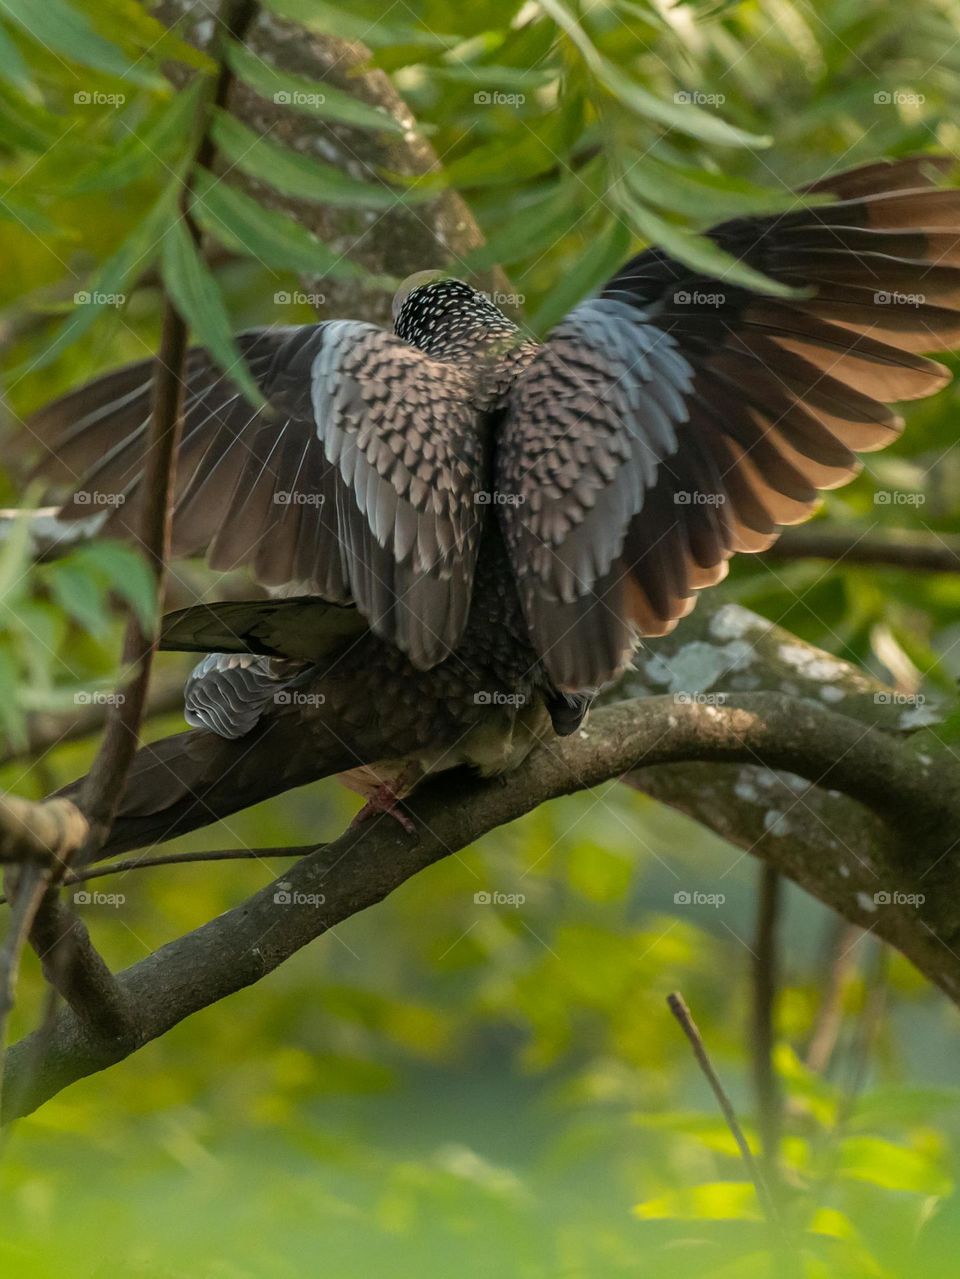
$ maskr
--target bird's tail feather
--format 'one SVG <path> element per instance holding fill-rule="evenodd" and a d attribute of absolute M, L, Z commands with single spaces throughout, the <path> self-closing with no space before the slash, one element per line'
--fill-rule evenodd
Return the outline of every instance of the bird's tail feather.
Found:
<path fill-rule="evenodd" d="M 334 734 L 320 735 L 314 729 L 304 743 L 304 730 L 296 715 L 268 718 L 243 738 L 230 740 L 200 729 L 169 736 L 139 749 L 129 772 L 114 827 L 100 857 L 105 857 L 159 843 L 222 820 L 236 812 L 291 789 L 347 769 L 357 763 L 357 757 Z M 69 797 L 78 797 L 83 783 L 82 777 L 59 792 Z"/>

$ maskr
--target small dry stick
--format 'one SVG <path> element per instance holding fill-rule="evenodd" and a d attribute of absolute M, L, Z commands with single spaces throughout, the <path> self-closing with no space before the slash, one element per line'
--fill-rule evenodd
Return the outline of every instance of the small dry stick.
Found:
<path fill-rule="evenodd" d="M 667 995 L 667 1004 L 689 1040 L 696 1059 L 715 1096 L 727 1124 L 739 1149 L 749 1176 L 754 1184 L 761 1207 L 772 1230 L 786 1247 L 790 1245 L 779 1210 L 740 1126 L 732 1104 L 709 1058 L 702 1037 L 682 996 L 678 991 Z"/>
<path fill-rule="evenodd" d="M 262 860 L 278 858 L 300 858 L 323 848 L 325 844 L 307 844 L 296 846 L 283 846 L 264 848 L 208 850 L 190 853 L 152 854 L 136 858 L 124 859 L 79 871 L 68 871 L 60 883 L 65 887 L 115 874 L 148 868 L 223 861 L 250 860 Z M 0 896 L 0 905 L 5 904 L 8 898 Z"/>
<path fill-rule="evenodd" d="M 752 1013 L 753 1071 L 763 1163 L 772 1193 L 779 1194 L 779 1155 L 782 1121 L 782 1100 L 773 1059 L 775 1043 L 775 1013 L 778 983 L 778 930 L 781 900 L 781 879 L 777 869 L 764 862 L 761 867 L 755 944 L 753 952 Z"/>

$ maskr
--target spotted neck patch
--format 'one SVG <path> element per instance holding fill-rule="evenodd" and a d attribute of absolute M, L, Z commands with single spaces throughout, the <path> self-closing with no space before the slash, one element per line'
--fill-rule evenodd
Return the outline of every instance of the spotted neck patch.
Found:
<path fill-rule="evenodd" d="M 435 358 L 446 359 L 475 352 L 491 342 L 511 337 L 518 332 L 517 326 L 484 295 L 464 282 L 450 278 L 426 283 L 415 288 L 405 298 L 396 315 L 395 332 L 399 336 Z"/>

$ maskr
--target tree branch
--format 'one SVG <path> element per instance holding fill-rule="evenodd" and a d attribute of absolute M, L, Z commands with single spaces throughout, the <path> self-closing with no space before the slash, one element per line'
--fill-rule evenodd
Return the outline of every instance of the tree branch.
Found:
<path fill-rule="evenodd" d="M 169 297 L 164 298 L 162 333 L 154 374 L 152 410 L 141 481 L 140 542 L 146 552 L 156 579 L 156 602 L 158 614 L 163 596 L 163 582 L 171 544 L 172 510 L 177 451 L 183 427 L 184 370 L 188 341 L 188 326 Z M 139 730 L 145 707 L 156 641 L 155 626 L 148 634 L 135 614 L 131 615 L 124 642 L 122 664 L 136 672 L 125 687 L 124 695 L 107 718 L 104 736 L 84 786 L 79 804 L 90 820 L 91 838 L 80 859 L 85 864 L 93 860 L 109 835 L 128 771 L 139 741 Z M 226 40 L 243 40 L 259 9 L 254 0 L 225 0 L 217 22 L 214 47 L 219 65 L 213 89 L 200 111 L 193 167 L 181 185 L 178 202 L 179 215 L 198 248 L 203 237 L 189 210 L 193 177 L 197 169 L 212 170 L 216 152 L 210 129 L 216 110 L 226 105 L 233 78 L 226 59 Z"/>
<path fill-rule="evenodd" d="M 763 553 L 765 558 L 778 560 L 807 558 L 828 560 L 832 563 L 879 566 L 900 569 L 955 573 L 960 572 L 960 536 L 903 529 L 888 529 L 831 527 L 815 524 L 811 526 L 787 529 L 779 539 Z"/>
<path fill-rule="evenodd" d="M 694 759 L 760 762 L 767 767 L 786 768 L 844 791 L 911 825 L 909 851 L 894 839 L 889 854 L 877 853 L 872 866 L 850 863 L 833 848 L 824 848 L 818 860 L 804 868 L 801 882 L 844 915 L 874 928 L 954 997 L 960 992 L 960 957 L 953 948 L 960 930 L 960 900 L 934 895 L 918 906 L 905 899 L 922 889 L 925 874 L 952 841 L 960 818 L 960 778 L 936 768 L 895 736 L 796 698 L 761 693 L 740 695 L 721 706 L 678 702 L 670 696 L 604 706 L 581 732 L 538 749 L 520 769 L 500 780 L 484 781 L 467 774 L 447 776 L 419 789 L 406 803 L 419 832 L 413 839 L 388 820 L 348 832 L 324 850 L 312 852 L 282 874 L 283 891 L 275 882 L 229 912 L 174 941 L 118 977 L 125 1000 L 142 1011 L 137 1043 L 157 1037 L 187 1016 L 262 978 L 303 946 L 343 920 L 376 903 L 417 872 L 554 797 L 595 786 L 633 770 Z M 126 1057 L 130 1046 L 104 1040 L 64 1008 L 54 1022 L 48 1047 L 39 1055 L 29 1037 L 10 1051 L 9 1067 L 16 1084 L 7 1119 L 31 1109 L 69 1083 Z M 887 892 L 904 894 L 882 910 L 873 904 L 878 882 Z M 921 830 L 928 850 L 920 856 Z"/>
<path fill-rule="evenodd" d="M 156 644 L 156 624 L 146 627 L 132 609 L 124 637 L 121 662 L 124 670 L 133 670 L 121 697 L 107 716 L 104 735 L 78 801 L 88 829 L 81 847 L 60 852 L 60 864 L 51 864 L 48 872 L 26 872 L 18 878 L 13 910 L 18 925 L 11 931 L 11 948 L 29 939 L 40 956 L 45 978 L 71 1005 L 78 1017 L 98 1036 L 128 1043 L 135 1034 L 129 1008 L 109 969 L 95 949 L 85 926 L 59 898 L 56 887 L 70 852 L 81 868 L 95 858 L 109 836 L 129 768 L 137 749 Z M 183 425 L 184 371 L 189 328 L 168 296 L 164 303 L 161 340 L 154 374 L 151 416 L 144 457 L 139 538 L 155 577 L 155 612 L 159 616 L 166 563 L 169 557 L 176 456 Z M 221 54 L 214 89 L 200 109 L 194 158 L 196 167 L 211 168 L 215 152 L 210 129 L 215 109 L 225 104 L 231 80 L 223 48 L 223 38 L 242 38 L 258 7 L 252 0 L 226 0 L 216 47 Z M 202 238 L 189 210 L 192 168 L 179 191 L 179 215 L 197 246 Z M 8 949 L 4 988 L 4 1012 L 12 1004 L 18 959 L 14 949 Z"/>

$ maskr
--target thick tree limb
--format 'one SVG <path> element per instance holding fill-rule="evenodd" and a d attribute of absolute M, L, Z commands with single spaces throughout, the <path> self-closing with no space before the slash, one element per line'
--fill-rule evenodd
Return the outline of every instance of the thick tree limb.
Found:
<path fill-rule="evenodd" d="M 650 642 L 638 656 L 636 667 L 616 693 L 637 696 L 684 692 L 706 696 L 764 689 L 807 699 L 864 721 L 906 731 L 926 725 L 936 747 L 937 725 L 942 716 L 935 704 L 903 699 L 861 669 L 811 645 L 741 606 L 725 603 L 716 595 L 705 597 L 672 636 Z M 867 866 L 891 853 L 891 833 L 881 818 L 845 797 L 816 786 L 795 774 L 754 764 L 740 765 L 693 762 L 631 774 L 628 782 L 697 821 L 745 851 L 770 862 L 817 895 L 804 868 L 845 862 Z"/>
<path fill-rule="evenodd" d="M 888 851 L 876 850 L 872 865 L 848 860 L 828 846 L 796 877 L 824 901 L 902 949 L 925 974 L 956 998 L 960 989 L 960 902 L 953 896 L 932 893 L 917 906 L 909 894 L 923 895 L 925 876 L 944 858 L 957 873 L 949 848 L 960 820 L 960 772 L 951 776 L 895 736 L 795 698 L 761 693 L 741 695 L 720 706 L 677 702 L 671 695 L 601 708 L 587 728 L 570 738 L 553 740 L 502 781 L 483 782 L 469 775 L 446 777 L 419 790 L 406 804 L 419 832 L 414 839 L 389 820 L 351 832 L 282 872 L 283 891 L 271 884 L 234 909 L 173 942 L 118 976 L 125 1001 L 139 1010 L 138 1045 L 160 1035 L 187 1016 L 259 980 L 303 946 L 348 917 L 380 901 L 405 880 L 493 828 L 513 820 L 551 798 L 599 785 L 643 765 L 645 770 L 686 760 L 757 762 L 817 779 L 876 807 L 892 820 L 910 822 L 909 851 L 893 836 Z M 10 1050 L 8 1067 L 13 1084 L 6 1119 L 30 1110 L 71 1082 L 126 1057 L 131 1046 L 97 1035 L 67 1008 L 58 1014 L 42 1054 L 29 1037 Z M 880 910 L 874 895 L 889 892 L 891 902 Z"/>

